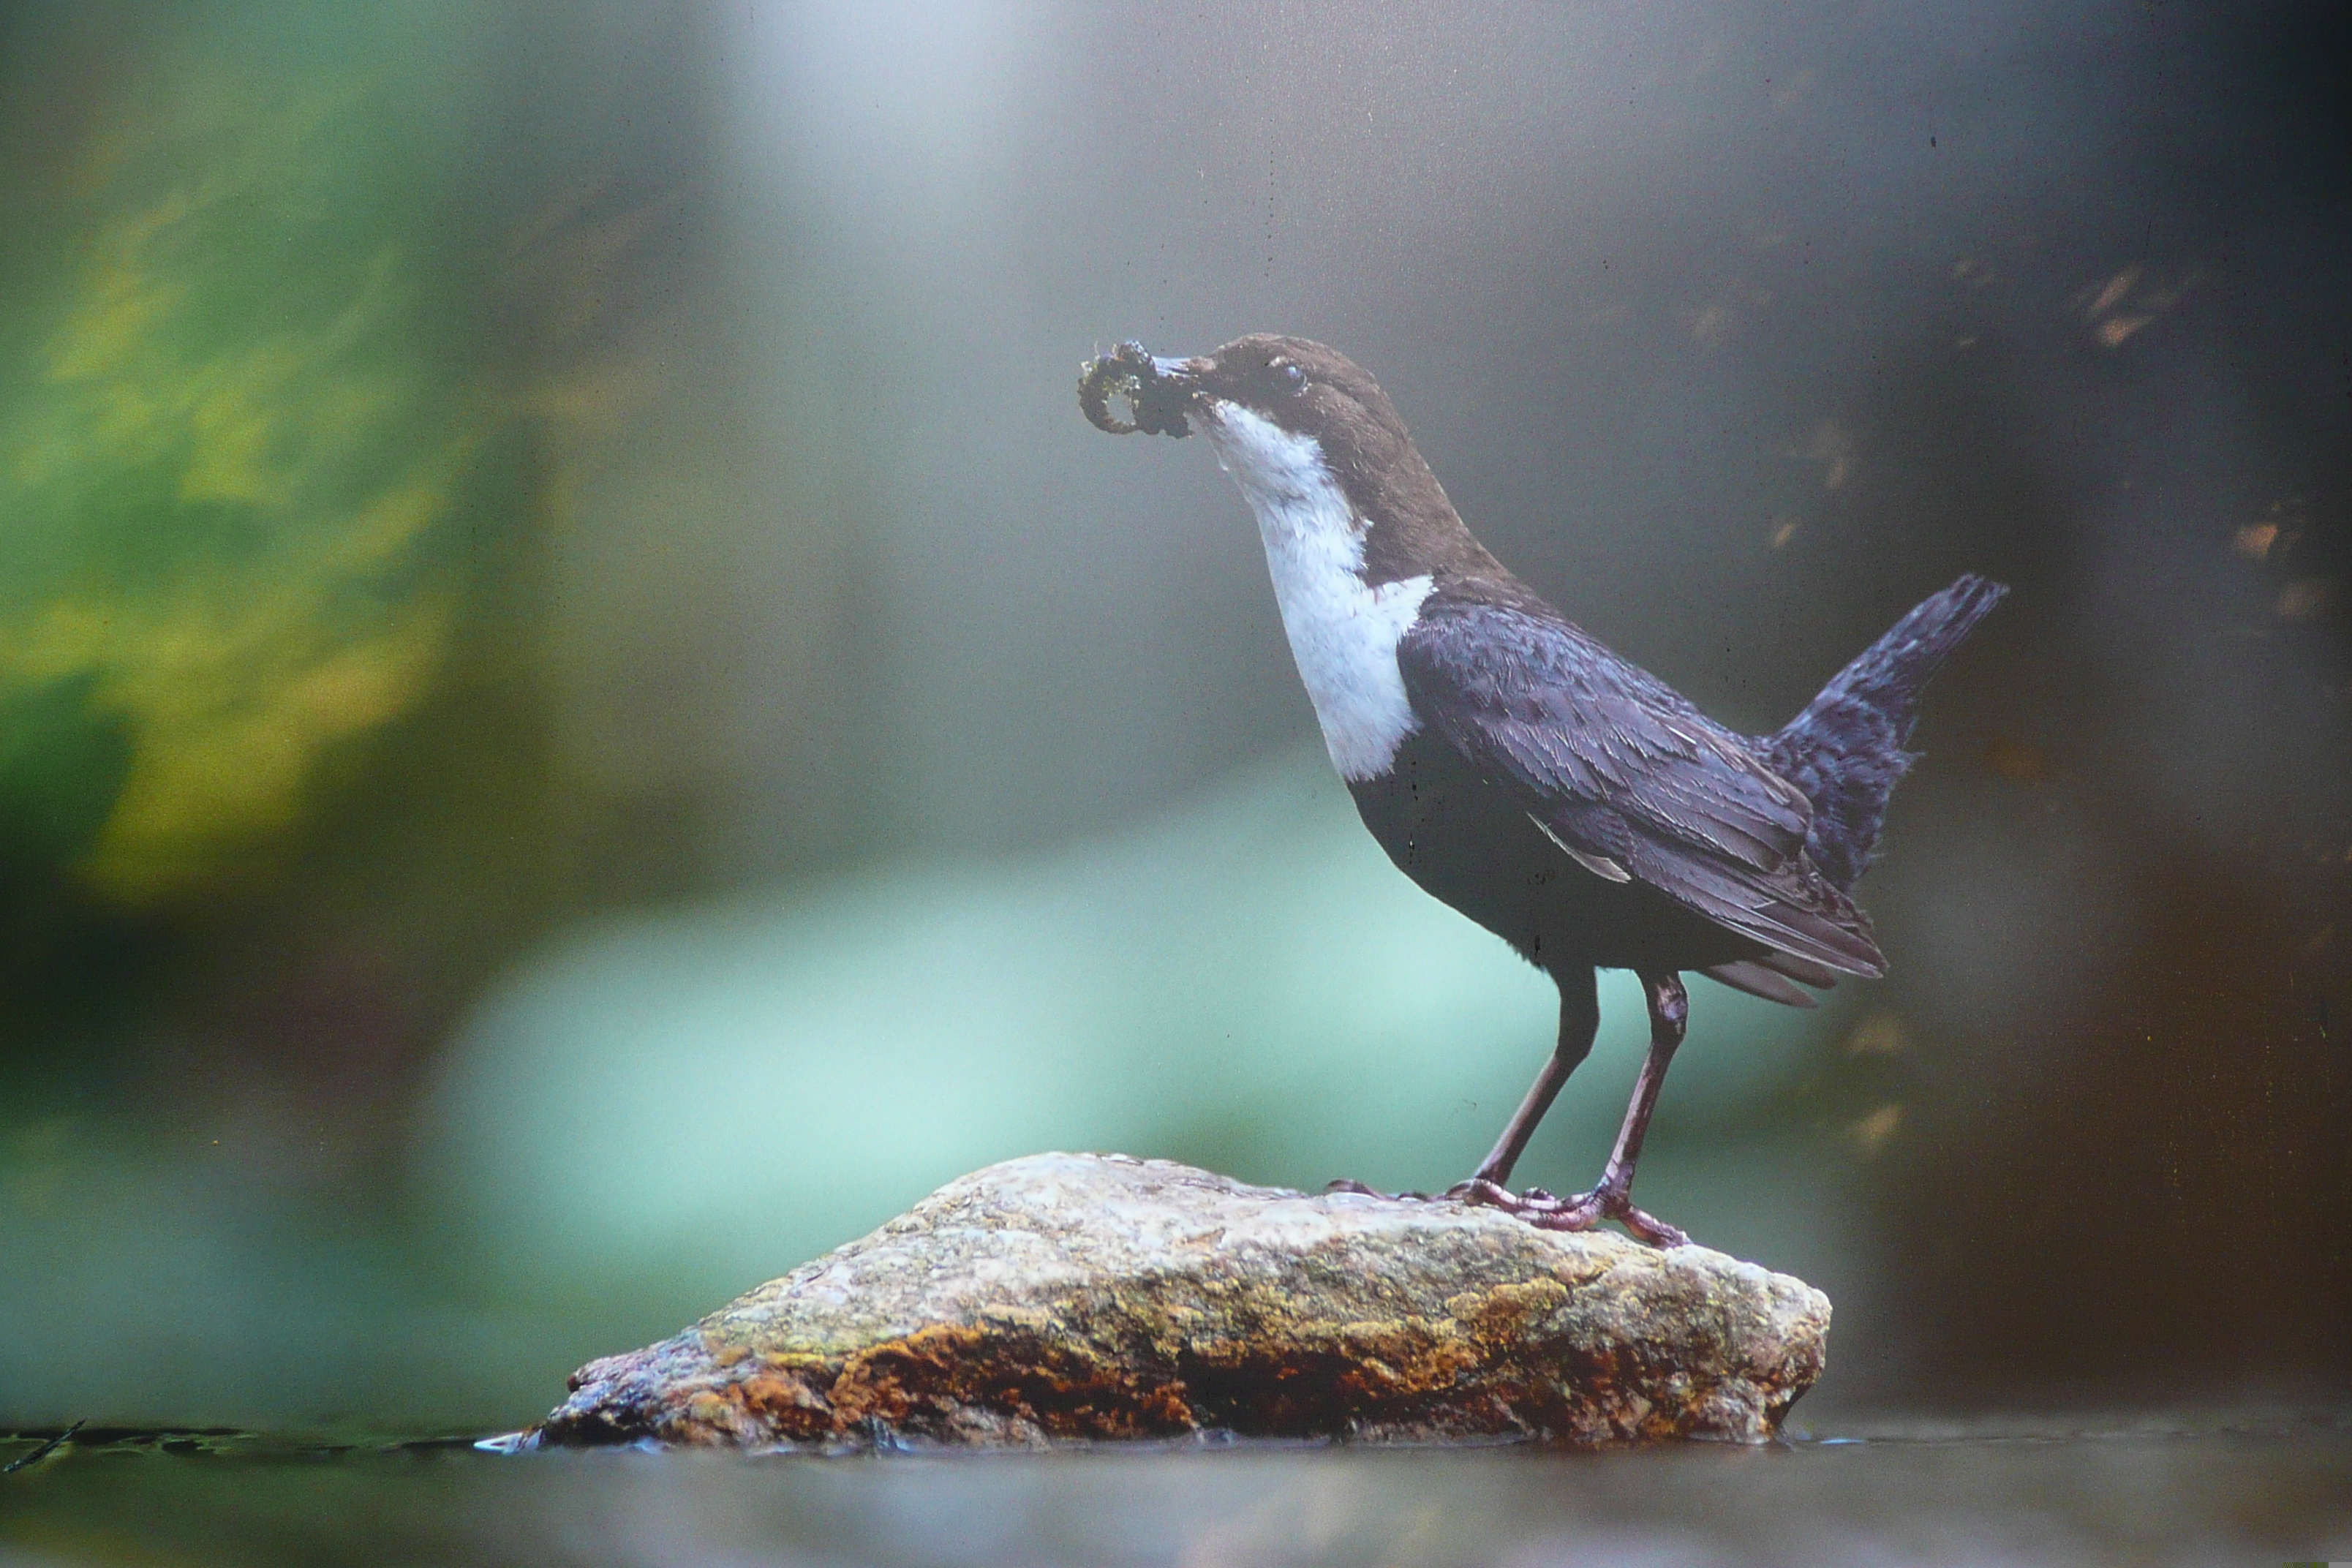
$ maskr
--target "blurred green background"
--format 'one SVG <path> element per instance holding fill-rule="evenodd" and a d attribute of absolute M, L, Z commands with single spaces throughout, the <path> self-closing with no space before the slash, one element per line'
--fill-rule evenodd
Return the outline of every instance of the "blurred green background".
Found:
<path fill-rule="evenodd" d="M 17 5 L 0 20 L 0 1419 L 508 1427 L 542 1413 L 579 1362 L 654 1339 L 985 1162 L 1056 1146 L 1186 1159 L 1270 1183 L 1441 1186 L 1475 1161 L 1550 1044 L 1549 986 L 1388 868 L 1320 756 L 1244 509 L 1198 444 L 1102 441 L 1075 414 L 1078 363 L 1122 336 L 1184 353 L 1256 329 L 1324 337 L 1380 374 L 1474 529 L 1573 616 L 1738 727 L 1769 729 L 1917 596 L 1973 568 L 2019 589 L 1938 687 L 1868 900 L 1895 973 L 1799 1016 L 1704 986 L 1643 1165 L 1643 1203 L 1714 1244 L 1808 1276 L 1840 1306 L 1828 1400 L 1916 1407 L 2341 1395 L 2346 1375 L 2347 724 L 2343 597 L 2352 300 L 2340 22 L 2320 7 L 1639 8 L 367 4 Z M 1522 1170 L 1560 1190 L 1597 1169 L 1639 1056 L 1638 996 L 1606 988 L 1604 1033 Z"/>

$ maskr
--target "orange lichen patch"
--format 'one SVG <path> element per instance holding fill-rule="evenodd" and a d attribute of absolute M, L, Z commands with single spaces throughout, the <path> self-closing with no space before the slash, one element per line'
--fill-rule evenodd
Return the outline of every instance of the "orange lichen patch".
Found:
<path fill-rule="evenodd" d="M 839 1432 L 839 1416 L 827 1401 L 797 1378 L 785 1376 L 756 1376 L 734 1386 L 733 1391 L 745 1414 L 757 1421 L 766 1440 L 813 1441 Z"/>
<path fill-rule="evenodd" d="M 1264 1300 L 1249 1334 L 1213 1333 L 1173 1348 L 1150 1346 L 1149 1323 L 1105 1321 L 1077 1311 L 1086 1326 L 1061 1340 L 1003 1326 L 938 1325 L 884 1340 L 837 1359 L 806 1354 L 755 1356 L 740 1342 L 709 1345 L 708 1365 L 722 1372 L 756 1363 L 764 1370 L 687 1391 L 658 1425 L 668 1441 L 830 1444 L 867 1440 L 877 1431 L 953 1442 L 972 1430 L 1068 1440 L 1168 1436 L 1209 1427 L 1257 1435 L 1341 1434 L 1432 1436 L 1517 1432 L 1604 1443 L 1685 1435 L 1692 1428 L 1691 1404 L 1622 1394 L 1644 1374 L 1618 1353 L 1565 1347 L 1546 1328 L 1575 1298 L 1570 1282 L 1549 1276 L 1449 1297 L 1443 1315 L 1340 1321 L 1303 1321 Z"/>
<path fill-rule="evenodd" d="M 1520 1283 L 1501 1284 L 1482 1292 L 1465 1293 L 1448 1300 L 1446 1306 L 1454 1320 L 1482 1342 L 1521 1342 L 1531 1329 L 1541 1323 L 1570 1300 L 1571 1282 L 1546 1276 Z"/>
<path fill-rule="evenodd" d="M 1166 1435 L 1189 1430 L 1195 1425 L 1179 1387 L 1149 1359 L 1129 1363 L 1100 1355 L 1083 1339 L 1063 1343 L 980 1328 L 940 1325 L 869 1347 L 846 1358 L 826 1394 L 835 1433 L 845 1434 L 871 1422 L 919 1436 L 945 1436 L 973 1413 L 1004 1418 L 1055 1437 L 1118 1437 Z"/>

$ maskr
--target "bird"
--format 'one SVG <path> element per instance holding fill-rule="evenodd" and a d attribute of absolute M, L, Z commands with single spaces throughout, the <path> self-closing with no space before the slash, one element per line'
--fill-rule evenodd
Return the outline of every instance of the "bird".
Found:
<path fill-rule="evenodd" d="M 1329 754 L 1365 825 L 1396 867 L 1423 889 L 1495 934 L 1556 984 L 1560 997 L 1557 1045 L 1490 1152 L 1446 1196 L 1501 1209 L 1549 1230 L 1586 1230 L 1611 1220 L 1654 1247 L 1686 1245 L 1687 1234 L 1632 1205 L 1634 1171 L 1667 1068 L 1688 1027 L 1687 972 L 1794 1007 L 1844 976 L 1879 978 L 1886 961 L 1852 889 L 1874 857 L 1891 791 L 1916 758 L 1907 750 L 1925 684 L 2008 589 L 1971 573 L 1919 603 L 1773 735 L 1739 735 L 1570 621 L 1473 537 L 1374 377 L 1337 350 L 1305 338 L 1256 332 L 1199 356 L 1163 359 L 1129 342 L 1084 367 L 1078 398 L 1087 420 L 1111 434 L 1204 435 L 1257 522 L 1285 633 Z M 1615 1144 L 1594 1187 L 1569 1197 L 1507 1185 L 1531 1134 L 1593 1042 L 1600 1018 L 1597 973 L 1630 969 L 1645 994 L 1651 1041 Z"/>

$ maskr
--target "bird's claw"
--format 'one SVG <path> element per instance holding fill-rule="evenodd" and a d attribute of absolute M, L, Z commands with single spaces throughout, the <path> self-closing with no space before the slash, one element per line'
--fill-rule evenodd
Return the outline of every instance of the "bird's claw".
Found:
<path fill-rule="evenodd" d="M 1565 1199 L 1534 1185 L 1516 1194 L 1494 1181 L 1475 1177 L 1455 1184 L 1433 1198 L 1421 1192 L 1384 1193 L 1357 1180 L 1339 1179 L 1328 1183 L 1326 1191 L 1397 1201 L 1423 1202 L 1450 1201 L 1471 1206 L 1493 1207 L 1546 1230 L 1585 1231 L 1613 1219 L 1635 1238 L 1663 1249 L 1690 1244 L 1687 1233 L 1632 1205 L 1626 1189 L 1606 1185 Z"/>
<path fill-rule="evenodd" d="M 1496 1207 L 1539 1228 L 1565 1231 L 1591 1230 L 1606 1220 L 1615 1220 L 1637 1239 L 1662 1248 L 1687 1245 L 1690 1239 L 1685 1232 L 1632 1205 L 1626 1189 L 1606 1185 L 1564 1199 L 1535 1186 L 1515 1194 L 1495 1182 L 1475 1177 L 1450 1187 L 1445 1195 L 1466 1205 Z"/>

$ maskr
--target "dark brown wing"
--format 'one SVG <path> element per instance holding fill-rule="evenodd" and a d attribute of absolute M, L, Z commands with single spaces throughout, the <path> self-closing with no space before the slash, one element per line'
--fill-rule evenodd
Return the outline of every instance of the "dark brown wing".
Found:
<path fill-rule="evenodd" d="M 1885 970 L 1865 915 L 1820 875 L 1803 853 L 1811 808 L 1800 790 L 1772 772 L 1740 739 L 1701 715 L 1688 701 L 1564 621 L 1528 611 L 1438 595 L 1398 647 L 1399 665 L 1414 710 L 1493 784 L 1517 792 L 1532 817 L 1590 868 L 1597 857 L 1741 935 L 1840 973 L 1875 977 Z"/>

